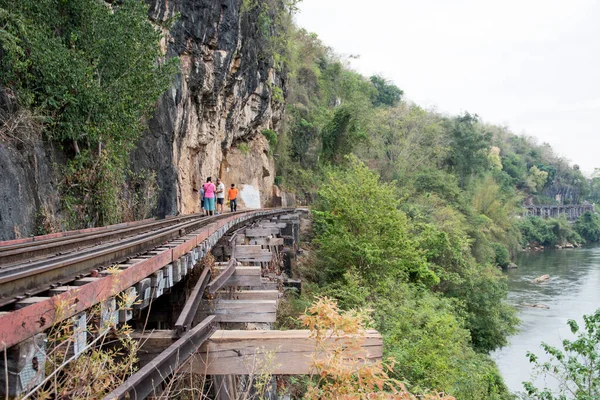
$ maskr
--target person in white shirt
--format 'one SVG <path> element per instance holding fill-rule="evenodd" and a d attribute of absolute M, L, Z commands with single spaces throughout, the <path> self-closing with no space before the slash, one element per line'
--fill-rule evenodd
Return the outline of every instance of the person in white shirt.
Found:
<path fill-rule="evenodd" d="M 219 206 L 220 208 L 220 213 L 223 213 L 224 202 L 225 196 L 225 187 L 219 177 L 217 180 L 216 192 L 217 198 L 217 211 L 219 211 Z"/>

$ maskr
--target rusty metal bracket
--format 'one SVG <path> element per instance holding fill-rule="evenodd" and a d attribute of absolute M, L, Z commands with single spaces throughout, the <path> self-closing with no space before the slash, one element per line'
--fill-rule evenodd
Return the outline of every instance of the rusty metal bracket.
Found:
<path fill-rule="evenodd" d="M 215 327 L 215 316 L 209 316 L 151 361 L 130 377 L 120 386 L 108 395 L 104 397 L 104 400 L 127 399 L 133 400 L 140 399 L 144 399 L 155 392 L 160 392 L 157 389 L 164 380 L 177 371 L 179 367 L 199 349 L 202 344 L 214 333 Z"/>

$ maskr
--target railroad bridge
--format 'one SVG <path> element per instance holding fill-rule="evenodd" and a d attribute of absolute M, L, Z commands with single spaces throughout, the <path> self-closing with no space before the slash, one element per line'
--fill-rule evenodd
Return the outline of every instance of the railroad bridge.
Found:
<path fill-rule="evenodd" d="M 113 327 L 127 324 L 133 327 L 132 338 L 143 344 L 138 352 L 139 369 L 104 399 L 141 399 L 151 396 L 159 399 L 167 381 L 183 368 L 190 374 L 209 376 L 213 384 L 212 397 L 218 399 L 236 398 L 236 391 L 245 376 L 261 371 L 248 371 L 269 356 L 272 375 L 298 375 L 312 373 L 316 345 L 308 330 L 284 331 L 270 330 L 276 318 L 277 306 L 283 287 L 301 288 L 301 282 L 290 278 L 299 238 L 301 216 L 307 209 L 267 209 L 245 211 L 210 217 L 196 215 L 180 216 L 159 220 L 152 219 L 98 228 L 0 242 L 0 355 L 0 392 L 1 396 L 30 398 L 51 379 L 56 377 L 58 370 L 46 374 L 47 344 L 49 330 L 59 322 L 72 327 L 73 336 L 67 344 L 66 365 L 102 342 Z M 366 331 L 363 338 L 361 358 L 368 362 L 382 357 L 382 337 L 375 331 Z M 329 338 L 332 348 L 320 346 L 320 352 L 334 351 L 342 338 L 333 335 Z M 126 307 L 119 307 L 117 299 L 126 299 Z M 91 310 L 99 310 L 91 323 Z M 91 333 L 92 322 L 98 330 Z"/>
<path fill-rule="evenodd" d="M 566 215 L 568 221 L 572 221 L 576 220 L 587 211 L 594 212 L 594 204 L 582 204 L 580 205 L 530 205 L 523 207 L 526 209 L 525 216 L 538 216 L 544 218 L 553 218 L 558 217 L 561 215 Z"/>

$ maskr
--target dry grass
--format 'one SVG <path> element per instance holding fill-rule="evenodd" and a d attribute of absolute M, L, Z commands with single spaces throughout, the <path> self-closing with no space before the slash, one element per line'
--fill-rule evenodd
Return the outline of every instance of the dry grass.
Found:
<path fill-rule="evenodd" d="M 119 328 L 110 320 L 103 321 L 99 305 L 86 312 L 85 331 L 77 324 L 75 318 L 70 318 L 53 326 L 47 334 L 45 370 L 46 374 L 44 381 L 24 395 L 20 399 L 77 399 L 86 400 L 97 399 L 115 389 L 136 369 L 138 343 L 130 338 L 131 328 L 126 324 Z M 88 339 L 84 343 L 84 347 L 75 355 L 76 339 L 84 333 Z M 60 303 L 55 305 L 57 317 L 66 311 L 66 306 Z"/>
<path fill-rule="evenodd" d="M 316 372 L 310 376 L 307 390 L 303 398 L 309 400 L 341 399 L 348 400 L 376 399 L 425 400 L 454 400 L 453 397 L 442 394 L 426 394 L 418 397 L 408 392 L 403 383 L 390 377 L 395 362 L 389 359 L 385 361 L 368 361 L 361 350 L 364 340 L 362 333 L 366 330 L 367 322 L 367 313 L 351 310 L 342 312 L 335 301 L 322 296 L 316 300 L 301 319 L 304 326 L 309 329 L 316 341 L 315 353 L 313 359 L 313 365 Z M 332 336 L 340 336 L 344 338 L 333 350 L 330 345 Z"/>
<path fill-rule="evenodd" d="M 41 137 L 41 133 L 43 125 L 43 118 L 35 115 L 28 110 L 20 107 L 13 93 L 6 88 L 0 92 L 0 140 L 11 142 L 15 142 L 23 144 L 30 144 Z"/>

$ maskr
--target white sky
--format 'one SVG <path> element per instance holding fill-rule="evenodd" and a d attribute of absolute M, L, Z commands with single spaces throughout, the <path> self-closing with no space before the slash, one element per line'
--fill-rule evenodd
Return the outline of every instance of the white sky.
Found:
<path fill-rule="evenodd" d="M 600 1 L 583 0 L 396 0 L 302 0 L 297 21 L 299 25 L 315 33 L 338 54 L 361 56 L 351 66 L 367 76 L 377 73 L 391 80 L 404 91 L 407 98 L 423 106 L 436 108 L 441 112 L 455 114 L 464 111 L 477 114 L 486 122 L 509 126 L 513 132 L 531 135 L 551 144 L 556 151 L 589 172 L 600 165 L 597 154 L 600 147 Z"/>

